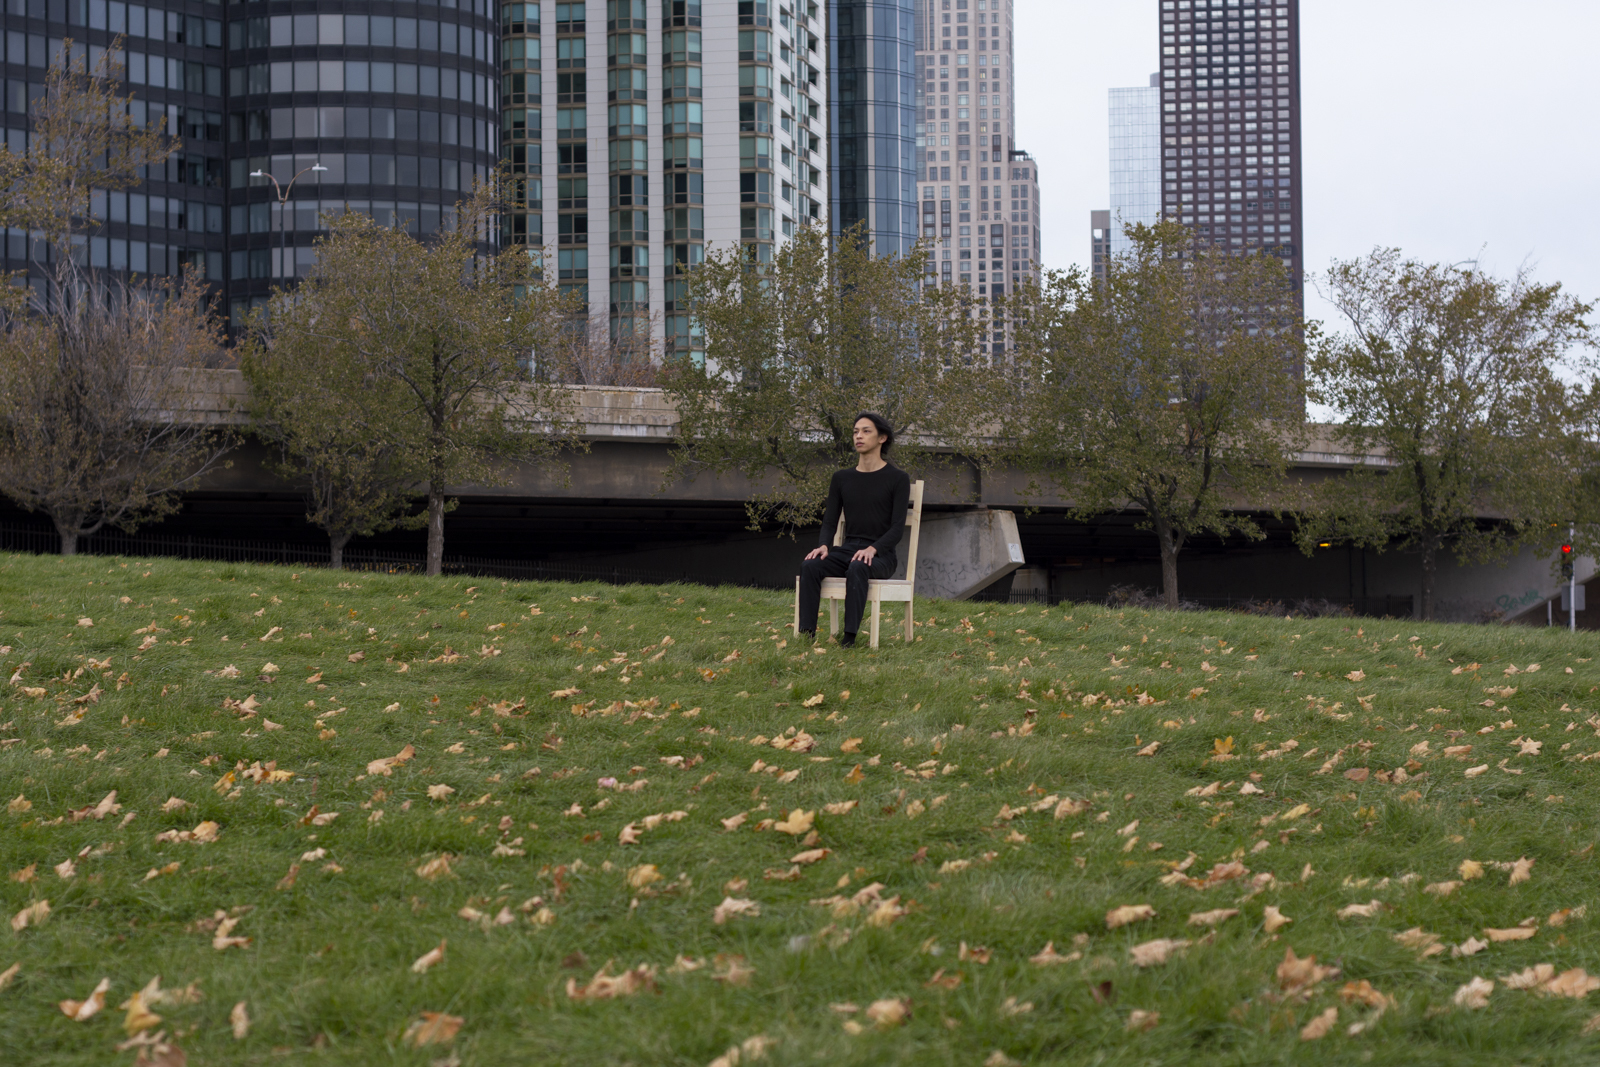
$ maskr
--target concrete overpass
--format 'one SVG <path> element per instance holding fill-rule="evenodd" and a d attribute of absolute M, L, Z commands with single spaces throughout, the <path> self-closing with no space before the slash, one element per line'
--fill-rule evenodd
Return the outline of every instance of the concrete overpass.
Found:
<path fill-rule="evenodd" d="M 791 585 L 799 556 L 818 539 L 816 528 L 785 534 L 748 531 L 744 503 L 755 486 L 742 477 L 703 475 L 688 481 L 666 481 L 677 420 L 672 405 L 659 389 L 576 387 L 588 452 L 570 454 L 567 471 L 515 466 L 505 486 L 456 486 L 461 506 L 446 519 L 446 558 L 524 560 L 774 586 Z M 930 593 L 1000 596 L 1015 592 L 1098 601 L 1114 586 L 1160 587 L 1159 563 L 1153 534 L 1134 529 L 1135 515 L 1113 515 L 1091 523 L 1070 522 L 1060 501 L 1025 501 L 1021 475 L 1005 469 L 981 475 L 970 464 L 956 462 L 949 470 L 928 472 L 922 576 Z M 1184 599 L 1217 604 L 1247 600 L 1329 600 L 1375 614 L 1410 614 L 1420 601 L 1420 572 L 1416 556 L 1333 547 L 1306 558 L 1292 545 L 1289 525 L 1263 517 L 1269 536 L 1262 542 L 1198 540 L 1179 559 Z M 246 434 L 229 467 L 215 471 L 188 495 L 179 514 L 145 531 L 149 536 L 275 543 L 313 554 L 327 543 L 306 521 L 300 493 L 269 470 L 270 451 L 248 433 L 245 384 L 237 371 L 206 371 L 189 416 L 237 427 Z M 1545 601 L 1559 594 L 1547 560 L 1523 556 L 1501 566 L 1442 566 L 1437 597 L 1440 617 L 1468 621 L 1491 617 L 1545 619 Z M 423 534 L 401 530 L 352 544 L 350 551 L 421 557 Z M 1333 476 L 1355 461 L 1321 444 L 1302 454 L 1296 473 L 1311 479 Z M 0 528 L 46 525 L 5 505 Z M 1579 560 L 1579 579 L 1593 576 L 1594 562 Z M 1008 543 L 1021 544 L 1020 565 Z"/>

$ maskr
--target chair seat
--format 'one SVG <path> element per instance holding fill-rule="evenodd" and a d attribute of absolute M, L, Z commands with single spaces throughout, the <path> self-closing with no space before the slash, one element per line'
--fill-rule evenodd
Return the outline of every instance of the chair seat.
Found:
<path fill-rule="evenodd" d="M 870 579 L 868 585 L 868 600 L 910 601 L 913 596 L 913 583 L 903 579 Z M 822 584 L 822 599 L 843 599 L 846 594 L 846 580 L 842 578 L 824 578 Z"/>

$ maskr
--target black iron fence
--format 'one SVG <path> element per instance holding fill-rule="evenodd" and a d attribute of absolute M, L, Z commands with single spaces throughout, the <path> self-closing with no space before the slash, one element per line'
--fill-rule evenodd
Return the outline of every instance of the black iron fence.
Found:
<path fill-rule="evenodd" d="M 227 562 L 277 564 L 309 568 L 329 566 L 329 552 L 327 546 L 302 542 L 212 538 L 189 535 L 129 534 L 113 530 L 80 538 L 78 551 L 86 555 L 173 558 Z M 529 561 L 460 556 L 444 558 L 442 569 L 448 575 L 567 582 L 597 581 L 612 584 L 669 584 L 731 585 L 775 589 L 789 586 L 749 576 L 607 566 L 576 561 Z M 424 573 L 427 561 L 421 556 L 357 548 L 344 551 L 344 570 L 359 572 Z M 59 552 L 59 537 L 53 530 L 0 523 L 0 551 L 52 554 Z"/>
<path fill-rule="evenodd" d="M 1183 597 L 1181 603 L 1182 610 L 1221 610 L 1275 617 L 1342 616 L 1382 618 L 1412 618 L 1414 614 L 1414 598 L 1408 595 L 1342 599 L 1251 596 Z M 1132 590 L 1120 587 L 1104 600 L 1109 606 L 1164 610 L 1165 602 L 1158 594 L 1145 590 Z M 1036 591 L 1013 591 L 1007 599 L 1010 603 L 1052 605 L 1073 600 L 1072 598 Z"/>

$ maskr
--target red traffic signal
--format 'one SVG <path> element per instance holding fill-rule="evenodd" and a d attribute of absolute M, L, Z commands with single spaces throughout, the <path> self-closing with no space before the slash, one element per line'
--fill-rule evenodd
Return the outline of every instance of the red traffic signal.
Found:
<path fill-rule="evenodd" d="M 1560 551 L 1563 558 L 1568 559 L 1572 557 L 1574 550 L 1572 544 L 1564 544 L 1560 547 Z"/>

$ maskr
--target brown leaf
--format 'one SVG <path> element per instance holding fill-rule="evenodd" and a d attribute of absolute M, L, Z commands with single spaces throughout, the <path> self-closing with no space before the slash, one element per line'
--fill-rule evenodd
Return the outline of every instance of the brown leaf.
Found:
<path fill-rule="evenodd" d="M 1213 927 L 1239 914 L 1239 909 L 1233 908 L 1224 908 L 1195 913 L 1191 913 L 1188 919 L 1188 925 L 1195 926 L 1208 926 Z"/>
<path fill-rule="evenodd" d="M 729 918 L 742 915 L 755 916 L 760 916 L 760 905 L 752 899 L 725 896 L 724 900 L 713 909 L 713 923 L 722 926 Z"/>
<path fill-rule="evenodd" d="M 1166 939 L 1157 939 L 1133 946 L 1129 950 L 1130 957 L 1135 966 L 1144 967 L 1166 963 L 1172 954 L 1187 948 L 1192 943 L 1188 940 Z"/>
<path fill-rule="evenodd" d="M 888 998 L 875 1001 L 865 1009 L 865 1016 L 880 1030 L 889 1030 L 903 1025 L 911 1018 L 911 1003 L 909 999 L 900 999 Z"/>
<path fill-rule="evenodd" d="M 1145 1032 L 1151 1030 L 1160 1022 L 1161 1012 L 1136 1009 L 1130 1013 L 1125 1025 L 1125 1032 L 1130 1033 Z"/>
<path fill-rule="evenodd" d="M 246 1001 L 238 1001 L 230 1011 L 230 1027 L 235 1040 L 244 1040 L 249 1034 L 251 1024 Z"/>
<path fill-rule="evenodd" d="M 1453 999 L 1456 1006 L 1474 1010 L 1486 1008 L 1495 986 L 1494 982 L 1481 977 L 1474 977 L 1466 984 L 1458 988 Z"/>
<path fill-rule="evenodd" d="M 109 978 L 102 978 L 88 997 L 84 1001 L 68 1000 L 61 1001 L 58 1006 L 62 1013 L 74 1021 L 83 1022 L 92 1017 L 104 1008 L 107 993 L 111 984 Z"/>
<path fill-rule="evenodd" d="M 1508 883 L 1510 885 L 1517 885 L 1531 880 L 1531 871 L 1534 865 L 1535 861 L 1522 856 L 1513 863 Z"/>
<path fill-rule="evenodd" d="M 1533 938 L 1538 932 L 1536 927 L 1519 927 L 1512 928 L 1487 928 L 1483 931 L 1488 940 L 1493 943 L 1527 940 Z"/>
<path fill-rule="evenodd" d="M 1315 956 L 1297 957 L 1291 947 L 1286 949 L 1284 960 L 1277 966 L 1276 975 L 1281 989 L 1287 993 L 1294 993 L 1308 989 L 1326 979 L 1337 977 L 1341 971 L 1337 967 L 1318 965 Z"/>
<path fill-rule="evenodd" d="M 654 966 L 642 964 L 630 970 L 614 976 L 610 974 L 611 961 L 607 961 L 587 984 L 580 986 L 575 979 L 569 978 L 566 984 L 566 993 L 570 1000 L 590 1000 L 611 999 L 632 995 L 644 990 L 653 990 L 657 988 L 655 980 L 657 971 Z"/>
<path fill-rule="evenodd" d="M 1075 951 L 1066 955 L 1061 955 L 1054 950 L 1053 941 L 1049 941 L 1043 949 L 1036 955 L 1029 957 L 1029 962 L 1037 966 L 1051 966 L 1071 962 L 1082 958 L 1082 951 Z"/>
<path fill-rule="evenodd" d="M 773 824 L 772 829 L 784 833 L 796 836 L 804 835 L 810 831 L 813 825 L 815 813 L 796 808 L 792 810 L 786 818 Z"/>
<path fill-rule="evenodd" d="M 1152 906 L 1145 904 L 1120 906 L 1107 912 L 1105 918 L 1107 929 L 1115 929 L 1136 922 L 1155 918 L 1157 914 Z"/>
<path fill-rule="evenodd" d="M 421 1017 L 410 1024 L 402 1036 L 402 1041 L 415 1047 L 437 1044 L 450 1044 L 463 1024 L 464 1018 L 443 1013 L 425 1011 L 421 1013 Z"/>
<path fill-rule="evenodd" d="M 1304 1026 L 1300 1032 L 1300 1040 L 1305 1041 L 1317 1040 L 1327 1035 L 1336 1023 L 1338 1016 L 1338 1007 L 1329 1007 Z"/>
<path fill-rule="evenodd" d="M 11 927 L 14 932 L 19 932 L 30 926 L 36 927 L 42 925 L 51 913 L 49 899 L 42 899 L 19 910 L 11 919 Z"/>
<path fill-rule="evenodd" d="M 1266 905 L 1263 911 L 1263 926 L 1266 932 L 1270 934 L 1275 933 L 1284 926 L 1292 922 L 1291 918 L 1284 916 L 1276 906 Z"/>
<path fill-rule="evenodd" d="M 429 969 L 443 961 L 445 955 L 446 941 L 442 938 L 439 945 L 425 953 L 416 959 L 411 966 L 411 972 L 419 974 L 426 973 Z"/>
<path fill-rule="evenodd" d="M 424 879 L 432 881 L 444 877 L 455 877 L 454 873 L 451 868 L 449 862 L 452 857 L 446 853 L 424 863 L 416 869 L 416 874 Z"/>
<path fill-rule="evenodd" d="M 1378 991 L 1366 979 L 1355 982 L 1348 982 L 1339 991 L 1340 998 L 1347 1004 L 1361 1004 L 1367 1007 L 1384 1010 L 1394 1006 L 1394 1000 Z"/>

